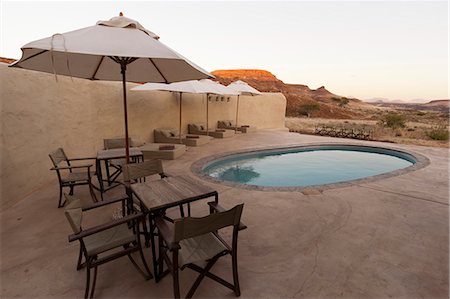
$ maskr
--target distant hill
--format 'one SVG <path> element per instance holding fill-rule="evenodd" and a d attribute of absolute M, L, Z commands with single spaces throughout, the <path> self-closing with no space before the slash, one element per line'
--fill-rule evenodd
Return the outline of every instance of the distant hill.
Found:
<path fill-rule="evenodd" d="M 444 99 L 440 100 L 434 100 L 424 104 L 421 104 L 426 107 L 443 107 L 449 109 L 450 107 L 450 100 L 448 99 Z"/>
<path fill-rule="evenodd" d="M 310 115 L 314 117 L 333 118 L 360 118 L 365 116 L 360 109 L 373 109 L 372 105 L 353 98 L 346 98 L 332 93 L 323 86 L 317 89 L 310 89 L 308 86 L 299 84 L 287 84 L 278 79 L 275 75 L 265 70 L 249 69 L 239 69 L 237 70 L 218 70 L 211 72 L 220 83 L 227 85 L 236 80 L 242 80 L 262 92 L 280 92 L 284 94 L 287 100 L 287 116 L 294 116 L 304 115 L 306 110 L 310 109 Z"/>
<path fill-rule="evenodd" d="M 413 110 L 432 111 L 444 113 L 449 115 L 450 103 L 450 99 L 442 99 L 440 100 L 433 100 L 427 103 L 410 103 L 402 102 L 404 103 L 390 102 L 382 102 L 384 101 L 373 102 L 372 104 L 378 107 L 386 107 L 394 109 L 407 110 Z"/>

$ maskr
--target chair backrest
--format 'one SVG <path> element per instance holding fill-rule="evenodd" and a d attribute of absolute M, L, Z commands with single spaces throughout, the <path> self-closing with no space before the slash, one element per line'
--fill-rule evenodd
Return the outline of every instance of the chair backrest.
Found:
<path fill-rule="evenodd" d="M 65 208 L 64 212 L 67 219 L 72 229 L 75 234 L 81 232 L 82 214 L 82 210 L 81 203 L 80 199 L 74 197 L 66 194 L 64 194 L 68 203 Z"/>
<path fill-rule="evenodd" d="M 126 147 L 125 140 L 125 138 L 112 138 L 110 139 L 104 139 L 104 148 L 105 150 L 109 149 L 124 148 Z M 128 138 L 128 142 L 131 147 L 131 138 Z"/>
<path fill-rule="evenodd" d="M 133 180 L 137 180 L 148 176 L 157 174 L 164 175 L 163 167 L 161 160 L 149 160 L 139 163 L 127 164 L 123 166 L 123 175 L 124 181 L 128 182 Z"/>
<path fill-rule="evenodd" d="M 49 156 L 52 162 L 55 167 L 59 165 L 58 164 L 64 161 L 69 165 L 71 165 L 70 164 L 66 155 L 63 149 L 62 148 L 58 148 L 58 149 L 50 153 Z"/>
<path fill-rule="evenodd" d="M 205 234 L 210 232 L 214 232 L 222 228 L 230 226 L 235 226 L 236 230 L 239 224 L 242 213 L 243 208 L 244 204 L 240 204 L 229 210 L 217 213 L 211 214 L 207 216 L 199 218 L 189 217 L 174 220 L 174 242 L 178 242 L 182 240 Z"/>

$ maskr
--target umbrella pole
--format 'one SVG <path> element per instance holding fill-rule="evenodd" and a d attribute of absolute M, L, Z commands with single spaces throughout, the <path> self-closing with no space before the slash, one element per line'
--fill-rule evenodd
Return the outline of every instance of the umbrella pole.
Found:
<path fill-rule="evenodd" d="M 123 96 L 124 110 L 125 132 L 125 160 L 126 164 L 129 164 L 129 148 L 128 127 L 127 106 L 126 80 L 126 69 L 127 65 L 133 62 L 139 58 L 131 57 L 126 57 L 108 56 L 108 58 L 121 65 L 121 69 L 123 88 Z"/>
<path fill-rule="evenodd" d="M 238 120 L 239 103 L 240 96 L 239 94 L 237 97 L 236 117 L 235 126 L 235 134 L 237 134 Z"/>
<path fill-rule="evenodd" d="M 179 143 L 182 144 L 181 130 L 182 126 L 182 92 L 180 92 L 180 101 L 179 106 L 180 104 L 179 110 L 180 108 L 179 117 Z"/>
<path fill-rule="evenodd" d="M 122 77 L 123 89 L 123 97 L 124 111 L 125 131 L 125 160 L 126 164 L 129 164 L 129 147 L 128 126 L 127 107 L 127 103 L 126 82 L 126 65 L 127 65 L 126 61 L 122 60 L 120 61 Z"/>

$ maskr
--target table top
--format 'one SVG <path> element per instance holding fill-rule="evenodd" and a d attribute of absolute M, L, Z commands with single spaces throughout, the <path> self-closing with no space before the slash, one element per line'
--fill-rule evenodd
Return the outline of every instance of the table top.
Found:
<path fill-rule="evenodd" d="M 97 159 L 100 160 L 107 160 L 112 159 L 125 158 L 125 148 L 116 148 L 118 149 L 99 150 L 97 153 Z M 130 157 L 139 156 L 143 155 L 142 151 L 138 148 L 134 147 L 130 147 L 132 148 L 129 148 L 129 153 Z"/>
<path fill-rule="evenodd" d="M 132 184 L 131 189 L 132 191 L 149 211 L 154 211 L 164 209 L 186 203 L 216 195 L 217 191 L 205 185 L 198 181 L 186 176 L 174 176 L 152 181 L 148 181 L 141 183 Z"/>

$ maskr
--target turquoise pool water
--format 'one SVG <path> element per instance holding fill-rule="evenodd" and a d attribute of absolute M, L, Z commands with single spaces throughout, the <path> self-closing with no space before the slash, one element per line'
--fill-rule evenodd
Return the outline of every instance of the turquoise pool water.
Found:
<path fill-rule="evenodd" d="M 408 154 L 387 149 L 363 147 L 327 147 L 303 148 L 265 151 L 233 155 L 210 163 L 203 168 L 203 172 L 209 176 L 220 180 L 243 184 L 259 186 L 286 187 L 297 186 L 302 187 L 335 183 L 359 179 L 390 172 L 410 166 L 415 163 L 415 158 Z"/>

